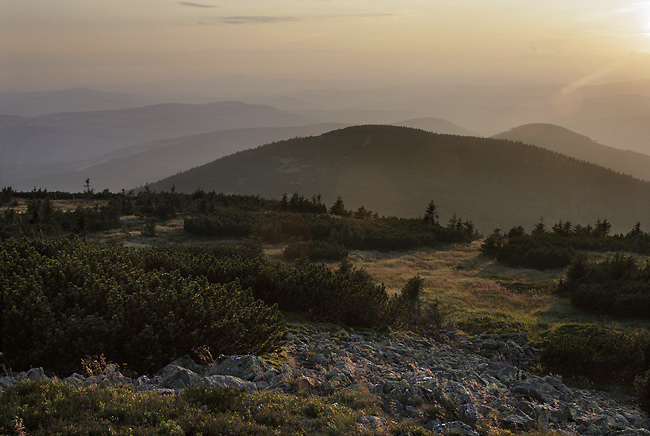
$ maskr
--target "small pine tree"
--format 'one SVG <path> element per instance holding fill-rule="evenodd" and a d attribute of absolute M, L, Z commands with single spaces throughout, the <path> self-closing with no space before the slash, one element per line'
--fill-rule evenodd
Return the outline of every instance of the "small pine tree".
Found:
<path fill-rule="evenodd" d="M 330 213 L 334 215 L 343 216 L 348 216 L 349 214 L 345 207 L 344 203 L 341 197 L 340 195 L 330 209 Z"/>
<path fill-rule="evenodd" d="M 402 298 L 405 300 L 409 309 L 411 321 L 418 318 L 420 314 L 420 309 L 422 289 L 424 281 L 420 276 L 414 276 L 406 283 L 402 289 L 401 294 Z"/>
<path fill-rule="evenodd" d="M 429 223 L 433 225 L 438 224 L 438 220 L 439 216 L 438 217 L 437 207 L 434 202 L 435 201 L 431 200 L 425 212 L 425 214 L 423 218 L 424 222 Z"/>

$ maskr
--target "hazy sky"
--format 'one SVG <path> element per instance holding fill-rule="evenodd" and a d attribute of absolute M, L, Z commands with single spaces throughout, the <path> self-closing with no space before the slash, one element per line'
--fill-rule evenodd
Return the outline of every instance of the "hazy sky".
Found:
<path fill-rule="evenodd" d="M 650 1 L 602 0 L 233 0 L 0 0 L 0 89 L 38 89 L 213 78 L 228 75 L 280 78 L 364 80 L 368 83 L 398 83 L 402 81 L 442 81 L 447 83 L 568 82 L 585 77 L 603 80 L 650 78 Z"/>

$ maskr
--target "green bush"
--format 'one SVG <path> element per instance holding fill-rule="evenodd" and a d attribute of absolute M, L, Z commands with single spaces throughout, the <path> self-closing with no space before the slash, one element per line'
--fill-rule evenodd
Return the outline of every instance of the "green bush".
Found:
<path fill-rule="evenodd" d="M 192 217 L 185 218 L 184 223 L 184 231 L 201 236 L 228 237 L 244 237 L 251 234 L 253 227 L 256 223 L 258 218 L 256 213 L 246 211 L 234 208 L 221 208 L 216 208 L 209 214 L 202 214 Z"/>
<path fill-rule="evenodd" d="M 572 264 L 567 273 L 567 278 L 557 290 L 563 293 L 569 294 L 573 305 L 584 310 L 621 317 L 627 317 L 650 318 L 650 268 L 647 264 L 643 269 L 637 267 L 635 260 L 630 256 L 617 255 L 599 264 L 587 264 L 584 259 L 578 259 Z"/>
<path fill-rule="evenodd" d="M 541 364 L 548 371 L 575 378 L 584 377 L 594 382 L 601 383 L 620 382 L 630 384 L 639 375 L 646 371 L 650 365 L 650 337 L 647 333 L 632 334 L 591 325 L 567 324 L 548 334 L 546 338 L 548 342 L 540 357 Z"/>
<path fill-rule="evenodd" d="M 301 260 L 306 260 L 310 250 L 311 242 L 293 239 L 288 242 L 288 244 L 283 251 L 283 255 L 284 259 L 291 262 Z"/>
<path fill-rule="evenodd" d="M 575 251 L 566 241 L 559 240 L 555 240 L 551 237 L 546 235 L 520 235 L 511 238 L 496 251 L 496 260 L 515 266 L 519 266 L 538 269 L 542 270 L 562 268 L 570 264 Z M 488 252 L 487 247 L 483 252 Z"/>
<path fill-rule="evenodd" d="M 639 403 L 646 411 L 650 412 L 650 368 L 645 374 L 637 376 L 635 380 L 635 385 L 638 399 Z"/>
<path fill-rule="evenodd" d="M 177 357 L 201 346 L 207 346 L 215 353 L 261 353 L 278 349 L 286 328 L 278 310 L 267 306 L 236 282 L 211 284 L 201 277 L 184 278 L 176 271 L 146 270 L 148 251 L 134 251 L 115 246 L 86 245 L 76 241 L 51 241 L 47 242 L 12 242 L 4 244 L 0 253 L 2 301 L 0 316 L 1 349 L 13 368 L 21 369 L 38 366 L 68 371 L 77 370 L 81 357 L 103 353 L 110 360 L 127 365 L 138 372 L 158 369 Z"/>
<path fill-rule="evenodd" d="M 337 242 L 328 240 L 319 240 L 312 242 L 309 252 L 309 261 L 339 261 L 345 258 L 348 254 L 348 250 L 341 244 Z"/>

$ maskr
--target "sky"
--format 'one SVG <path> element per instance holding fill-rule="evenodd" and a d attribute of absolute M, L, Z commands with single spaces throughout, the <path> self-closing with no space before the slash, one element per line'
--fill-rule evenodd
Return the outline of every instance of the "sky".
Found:
<path fill-rule="evenodd" d="M 167 83 L 212 79 L 224 76 L 243 76 L 296 80 L 347 81 L 364 84 L 397 84 L 407 82 L 474 83 L 571 83 L 582 80 L 609 81 L 650 78 L 650 1 L 604 0 L 291 0 L 0 0 L 0 90 L 9 91 Z"/>

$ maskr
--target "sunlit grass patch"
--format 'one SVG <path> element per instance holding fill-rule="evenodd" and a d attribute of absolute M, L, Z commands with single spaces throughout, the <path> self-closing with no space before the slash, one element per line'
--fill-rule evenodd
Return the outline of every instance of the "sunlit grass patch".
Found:
<path fill-rule="evenodd" d="M 557 297 L 553 295 L 553 290 L 563 271 L 542 271 L 512 268 L 480 255 L 480 241 L 469 244 L 456 244 L 436 250 L 432 249 L 395 253 L 356 252 L 351 255 L 355 265 L 366 270 L 377 283 L 383 283 L 390 293 L 398 293 L 410 278 L 417 275 L 423 279 L 424 294 L 422 298 L 426 301 L 438 300 L 446 314 L 448 325 L 464 325 L 470 332 L 477 332 L 482 328 L 501 331 L 509 327 L 530 330 L 538 321 L 537 313 L 547 308 Z"/>
<path fill-rule="evenodd" d="M 76 387 L 60 382 L 47 381 L 43 382 L 25 382 L 9 389 L 0 397 L 0 434 L 27 434 L 35 436 L 57 434 L 131 435 L 205 435 L 209 434 L 230 435 L 351 435 L 372 434 L 385 435 L 400 434 L 408 430 L 423 436 L 436 434 L 418 425 L 405 421 L 397 422 L 387 418 L 387 426 L 373 431 L 362 430 L 357 423 L 362 416 L 370 414 L 383 416 L 377 398 L 364 391 L 344 391 L 332 397 L 299 396 L 270 392 L 250 394 L 237 390 L 222 388 L 193 388 L 166 395 L 155 392 L 137 392 L 131 387 L 102 388 L 98 387 Z"/>

